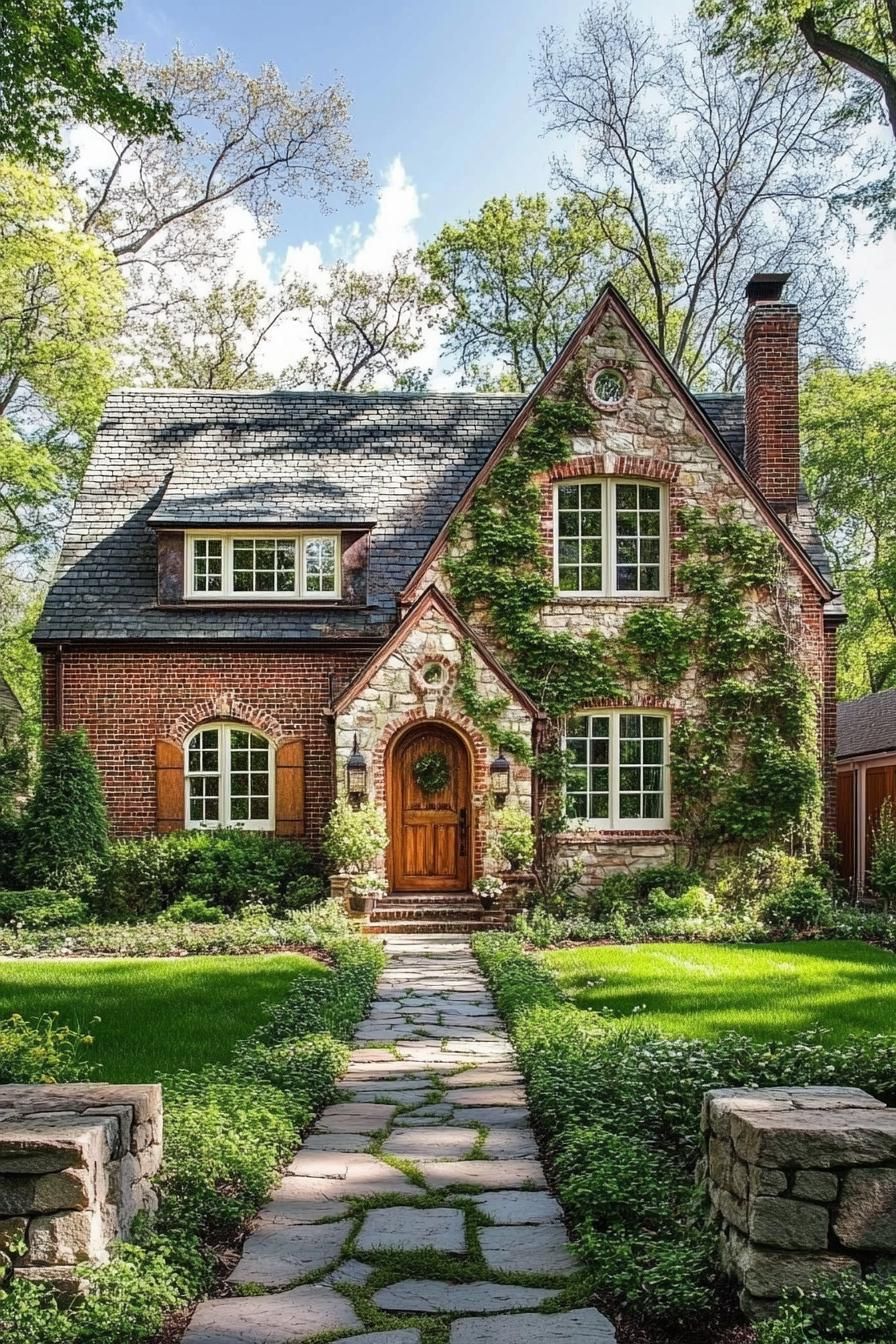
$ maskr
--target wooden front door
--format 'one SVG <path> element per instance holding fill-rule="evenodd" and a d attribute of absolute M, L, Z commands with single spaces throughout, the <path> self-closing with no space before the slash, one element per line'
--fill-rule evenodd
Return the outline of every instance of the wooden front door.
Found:
<path fill-rule="evenodd" d="M 464 745 L 450 729 L 438 725 L 424 724 L 411 730 L 400 739 L 391 756 L 389 783 L 390 803 L 390 846 L 393 889 L 401 891 L 468 890 L 470 878 L 470 771 L 468 754 Z M 415 768 L 424 757 L 442 757 L 447 778 L 442 788 L 428 791 L 420 784 Z"/>

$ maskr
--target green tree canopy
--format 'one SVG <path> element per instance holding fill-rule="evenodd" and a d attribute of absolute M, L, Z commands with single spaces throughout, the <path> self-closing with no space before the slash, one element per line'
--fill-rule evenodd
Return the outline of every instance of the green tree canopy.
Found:
<path fill-rule="evenodd" d="M 896 141 L 896 2 L 890 0 L 778 0 L 699 0 L 696 12 L 714 26 L 719 50 L 734 50 L 754 66 L 791 49 L 796 41 L 803 40 L 816 65 L 828 73 L 832 93 L 839 90 L 840 100 L 836 115 L 860 125 L 886 123 Z M 855 202 L 868 208 L 879 227 L 892 223 L 896 212 L 896 169 L 883 178 L 873 181 L 855 195 Z"/>
<path fill-rule="evenodd" d="M 802 416 L 805 444 L 805 476 L 816 505 L 822 536 L 833 558 L 837 582 L 843 589 L 849 617 L 840 637 L 839 689 L 842 696 L 849 698 L 896 685 L 896 403 L 896 366 L 878 365 L 856 374 L 820 367 L 808 379 L 803 392 Z"/>
<path fill-rule="evenodd" d="M 74 202 L 50 175 L 8 160 L 0 160 L 0 556 L 22 544 L 38 541 L 49 524 L 47 509 L 63 488 L 76 484 L 84 463 L 84 443 L 90 440 L 112 381 L 114 344 L 122 318 L 121 281 L 113 260 L 98 240 L 83 233 L 74 221 Z"/>
<path fill-rule="evenodd" d="M 106 805 L 99 773 L 84 729 L 57 732 L 44 751 L 35 791 L 24 812 L 18 865 L 20 878 L 29 885 L 53 887 L 62 885 L 82 868 L 88 868 L 104 857 L 108 849 L 108 826 Z"/>
<path fill-rule="evenodd" d="M 131 90 L 121 71 L 105 60 L 102 41 L 114 32 L 122 0 L 11 0 L 3 5 L 0 26 L 0 155 L 12 155 L 33 164 L 45 164 L 61 157 L 61 125 L 70 121 L 107 124 L 131 136 L 174 132 L 168 103 L 151 92 L 141 95 Z"/>
<path fill-rule="evenodd" d="M 440 323 L 449 356 L 453 358 L 465 381 L 479 386 L 527 390 L 547 371 L 607 280 L 613 280 L 638 307 L 638 273 L 630 253 L 632 234 L 612 201 L 597 206 L 583 196 L 565 196 L 552 203 L 544 193 L 487 199 L 475 217 L 446 225 L 421 252 L 421 260 L 430 277 L 432 298 L 440 305 Z"/>

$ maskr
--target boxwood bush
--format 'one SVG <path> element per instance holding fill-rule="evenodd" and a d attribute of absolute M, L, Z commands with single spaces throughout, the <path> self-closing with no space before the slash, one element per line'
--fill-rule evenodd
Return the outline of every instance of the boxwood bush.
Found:
<path fill-rule="evenodd" d="M 324 909 L 317 928 L 308 918 L 305 943 L 315 941 L 330 961 L 332 975 L 298 979 L 284 1001 L 269 1010 L 266 1021 L 234 1051 L 232 1065 L 162 1078 L 166 1117 L 164 1164 L 159 1179 L 160 1205 L 156 1215 L 137 1217 L 130 1244 L 119 1247 L 111 1264 L 83 1271 L 92 1291 L 69 1302 L 55 1302 L 50 1288 L 13 1277 L 0 1298 L 0 1335 L 22 1344 L 142 1344 L 160 1333 L 166 1313 L 201 1296 L 212 1284 L 222 1242 L 236 1235 L 266 1197 L 284 1160 L 292 1153 L 318 1110 L 329 1101 L 348 1060 L 348 1040 L 371 1000 L 384 958 L 379 946 L 354 936 L 332 937 L 332 913 Z M 17 1081 L 32 1081 L 21 1066 Z M 3 1057 L 3 1035 L 0 1031 L 0 1069 Z"/>
<path fill-rule="evenodd" d="M 615 1021 L 568 1006 L 550 972 L 512 935 L 487 934 L 474 937 L 474 949 L 514 1040 L 525 1079 L 534 1124 L 543 1140 L 556 1189 L 595 1292 L 607 1306 L 661 1323 L 663 1328 L 711 1331 L 730 1300 L 720 1279 L 713 1240 L 707 1233 L 703 1204 L 694 1189 L 694 1171 L 700 1151 L 700 1115 L 704 1092 L 713 1087 L 834 1085 L 863 1087 L 889 1104 L 896 1102 L 896 1035 L 862 1036 L 845 1044 L 833 1044 L 827 1031 L 816 1029 L 777 1042 L 763 1042 L 732 1032 L 714 1041 L 671 1039 L 627 1021 Z M 769 1335 L 765 1344 L 814 1344 L 841 1335 Z"/>

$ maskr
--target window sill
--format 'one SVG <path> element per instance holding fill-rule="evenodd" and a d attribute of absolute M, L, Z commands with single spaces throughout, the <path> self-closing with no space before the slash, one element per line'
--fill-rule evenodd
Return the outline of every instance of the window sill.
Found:
<path fill-rule="evenodd" d="M 617 845 L 621 843 L 674 843 L 678 841 L 676 833 L 665 825 L 661 827 L 651 828 L 607 830 L 608 829 L 585 829 L 560 833 L 557 838 L 560 843 L 567 845 L 591 846 L 596 845 Z"/>
<path fill-rule="evenodd" d="M 660 594 L 654 593 L 618 595 L 609 594 L 575 593 L 557 590 L 553 598 L 548 601 L 552 603 L 565 603 L 602 605 L 613 604 L 638 604 L 667 602 L 671 600 L 671 594 L 665 593 Z"/>
<path fill-rule="evenodd" d="M 224 598 L 212 602 L 204 599 L 185 598 L 179 602 L 155 602 L 154 609 L 166 611 L 202 610 L 227 611 L 255 611 L 262 610 L 291 611 L 314 610 L 350 610 L 357 611 L 370 609 L 370 603 L 353 603 L 333 598 L 325 599 L 303 599 L 297 598 L 285 600 L 260 599 L 249 601 Z"/>

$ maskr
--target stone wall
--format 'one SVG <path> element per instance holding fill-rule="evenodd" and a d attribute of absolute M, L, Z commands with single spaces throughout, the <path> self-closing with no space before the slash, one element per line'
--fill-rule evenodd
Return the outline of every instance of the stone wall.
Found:
<path fill-rule="evenodd" d="M 854 1088 L 812 1087 L 805 1088 L 721 1089 L 706 1093 L 703 1115 L 704 1155 L 697 1177 L 705 1180 L 712 1218 L 718 1229 L 723 1268 L 738 1284 L 742 1309 L 754 1320 L 773 1313 L 781 1296 L 789 1289 L 805 1289 L 820 1276 L 846 1272 L 857 1277 L 896 1254 L 896 1112 L 865 1092 Z"/>
<path fill-rule="evenodd" d="M 76 1288 L 78 1264 L 107 1262 L 111 1242 L 127 1236 L 136 1212 L 157 1206 L 151 1180 L 160 1167 L 162 1148 L 162 1101 L 160 1085 L 112 1085 L 100 1083 L 44 1086 L 0 1085 L 0 1246 L 11 1249 L 16 1271 L 25 1277 L 50 1281 L 64 1292 Z M 16 1248 L 24 1240 L 24 1255 Z"/>

